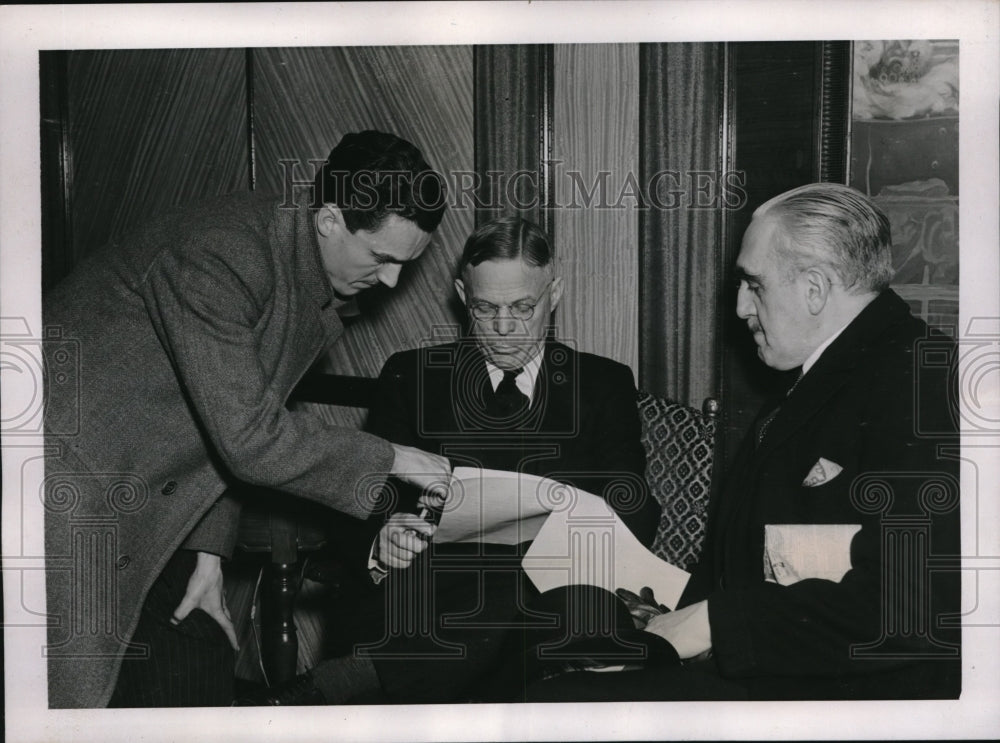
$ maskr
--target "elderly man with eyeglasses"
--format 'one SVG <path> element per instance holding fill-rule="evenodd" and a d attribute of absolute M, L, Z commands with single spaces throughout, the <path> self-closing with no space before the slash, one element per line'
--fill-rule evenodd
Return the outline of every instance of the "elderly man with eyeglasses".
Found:
<path fill-rule="evenodd" d="M 556 274 L 551 243 L 538 225 L 511 216 L 485 223 L 467 239 L 454 286 L 468 313 L 468 333 L 459 341 L 397 353 L 386 362 L 379 379 L 377 399 L 369 415 L 367 430 L 391 441 L 447 456 L 454 466 L 475 466 L 544 476 L 605 497 L 633 533 L 648 547 L 654 537 L 661 510 L 644 486 L 645 461 L 632 371 L 621 363 L 573 349 L 552 339 L 552 315 L 563 296 L 563 280 Z M 419 703 L 503 698 L 504 690 L 496 686 L 496 669 L 514 653 L 524 653 L 523 633 L 559 621 L 560 605 L 545 598 L 556 614 L 529 609 L 538 593 L 519 566 L 527 545 L 437 544 L 431 540 L 436 527 L 418 515 L 419 491 L 395 482 L 388 519 L 369 519 L 369 529 L 345 533 L 341 541 L 371 594 L 359 602 L 342 602 L 335 623 L 339 635 L 353 639 L 349 654 L 321 663 L 310 672 L 252 702 L 268 704 L 332 704 L 362 700 Z"/>

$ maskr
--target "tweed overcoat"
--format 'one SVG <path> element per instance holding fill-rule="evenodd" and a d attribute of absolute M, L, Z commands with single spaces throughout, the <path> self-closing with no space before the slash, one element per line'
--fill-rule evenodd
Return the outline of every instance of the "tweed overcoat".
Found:
<path fill-rule="evenodd" d="M 176 549 L 200 546 L 199 534 L 213 524 L 230 526 L 237 513 L 221 495 L 235 480 L 282 491 L 273 497 L 305 497 L 362 519 L 371 509 L 363 494 L 377 488 L 394 459 L 390 444 L 369 434 L 330 426 L 308 412 L 285 407 L 291 390 L 306 371 L 342 333 L 336 300 L 322 267 L 311 211 L 252 194 L 234 194 L 169 213 L 87 257 L 74 272 L 44 297 L 44 319 L 49 337 L 46 364 L 65 364 L 67 348 L 77 369 L 79 385 L 47 385 L 46 411 L 47 463 L 44 489 L 49 630 L 49 702 L 51 707 L 96 707 L 108 704 L 123 654 L 145 652 L 129 644 L 146 592 Z"/>

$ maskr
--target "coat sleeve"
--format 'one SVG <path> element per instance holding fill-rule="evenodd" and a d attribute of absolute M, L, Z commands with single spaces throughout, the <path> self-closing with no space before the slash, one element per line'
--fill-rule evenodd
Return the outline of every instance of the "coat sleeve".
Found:
<path fill-rule="evenodd" d="M 417 446 L 421 443 L 414 427 L 417 423 L 414 417 L 420 413 L 417 407 L 419 376 L 410 361 L 419 357 L 413 352 L 405 352 L 391 356 L 383 366 L 377 382 L 376 393 L 365 426 L 365 430 L 375 435 L 397 444 L 409 446 Z"/>
<path fill-rule="evenodd" d="M 236 480 L 311 499 L 353 516 L 366 517 L 372 505 L 367 495 L 391 467 L 394 452 L 387 442 L 355 430 L 327 426 L 317 417 L 305 411 L 288 411 L 262 360 L 275 350 L 260 347 L 261 327 L 275 306 L 270 295 L 275 285 L 270 250 L 253 240 L 210 234 L 199 235 L 197 250 L 164 250 L 143 283 L 144 301 L 161 342 L 171 360 L 184 393 L 214 452 Z M 308 324 L 313 318 L 292 318 L 289 327 L 299 333 L 298 323 Z"/>
<path fill-rule="evenodd" d="M 375 395 L 365 423 L 365 431 L 396 444 L 414 446 L 419 445 L 410 416 L 417 384 L 416 375 L 406 373 L 405 354 L 396 354 L 386 361 L 378 378 Z M 367 563 L 372 546 L 388 516 L 397 511 L 410 511 L 415 509 L 420 490 L 390 476 L 376 499 L 370 517 L 359 524 L 353 523 L 352 528 L 342 530 L 339 537 L 342 552 L 350 570 L 367 571 Z"/>
<path fill-rule="evenodd" d="M 810 578 L 786 586 L 768 582 L 712 592 L 708 598 L 713 647 L 720 670 L 730 677 L 777 676 L 830 676 L 874 672 L 896 667 L 940 649 L 943 633 L 935 627 L 938 615 L 959 611 L 957 575 L 936 573 L 913 561 L 920 558 L 919 535 L 906 553 L 895 551 L 908 528 L 925 529 L 927 555 L 959 555 L 957 462 L 940 444 L 956 440 L 948 435 L 922 435 L 918 428 L 930 421 L 939 432 L 952 425 L 944 386 L 918 388 L 910 374 L 895 373 L 864 379 L 865 391 L 856 390 L 863 414 L 857 422 L 854 443 L 858 463 L 856 476 L 823 486 L 839 488 L 823 494 L 829 503 L 839 503 L 841 521 L 861 524 L 850 545 L 851 566 L 840 581 Z M 897 537 L 887 537 L 895 522 L 901 526 Z M 914 369 L 909 359 L 896 369 Z M 865 645 L 880 651 L 865 655 Z"/>
<path fill-rule="evenodd" d="M 238 536 L 238 525 L 242 507 L 240 502 L 233 496 L 223 494 L 202 518 L 182 544 L 183 549 L 205 552 L 218 555 L 226 559 L 231 559 Z"/>

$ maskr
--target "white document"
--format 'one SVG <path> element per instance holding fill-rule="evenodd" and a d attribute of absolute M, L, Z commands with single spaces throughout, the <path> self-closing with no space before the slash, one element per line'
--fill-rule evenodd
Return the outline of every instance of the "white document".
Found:
<path fill-rule="evenodd" d="M 514 472 L 458 467 L 453 472 L 449 493 L 434 539 L 438 543 L 461 542 L 480 542 L 515 544 L 534 540 L 522 561 L 522 567 L 539 590 L 543 591 L 569 584 L 589 584 L 614 592 L 619 586 L 637 593 L 645 586 L 652 588 L 656 601 L 674 609 L 689 578 L 688 573 L 656 557 L 643 546 L 602 498 L 553 480 Z"/>
<path fill-rule="evenodd" d="M 548 479 L 520 473 L 458 466 L 453 472 L 449 495 L 433 540 L 438 543 L 457 542 L 482 542 L 506 544 L 516 544 L 534 539 L 550 510 L 566 498 L 570 487 Z"/>
<path fill-rule="evenodd" d="M 839 582 L 851 567 L 850 547 L 854 536 L 862 527 L 858 524 L 767 524 L 765 530 L 764 571 L 766 580 L 787 586 L 804 579 L 815 578 Z"/>
<path fill-rule="evenodd" d="M 563 507 L 550 513 L 522 561 L 522 567 L 535 585 L 542 592 L 565 585 L 588 584 L 613 592 L 620 587 L 638 594 L 643 587 L 651 588 L 658 603 L 675 608 L 690 576 L 687 572 L 659 558 L 644 547 L 603 499 L 586 492 L 571 488 L 571 496 Z"/>

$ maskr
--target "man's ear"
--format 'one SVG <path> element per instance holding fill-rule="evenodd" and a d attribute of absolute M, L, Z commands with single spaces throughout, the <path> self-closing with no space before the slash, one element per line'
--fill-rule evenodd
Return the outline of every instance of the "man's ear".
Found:
<path fill-rule="evenodd" d="M 316 213 L 316 228 L 319 235 L 325 238 L 329 236 L 339 229 L 344 229 L 345 225 L 342 214 L 339 208 L 331 203 L 325 203 Z"/>
<path fill-rule="evenodd" d="M 553 280 L 550 292 L 551 310 L 555 311 L 563 295 L 564 286 L 562 277 L 557 275 Z"/>
<path fill-rule="evenodd" d="M 806 306 L 811 315 L 818 315 L 824 308 L 829 299 L 832 286 L 831 281 L 825 272 L 818 267 L 810 267 L 803 272 L 803 278 L 805 282 Z"/>
<path fill-rule="evenodd" d="M 460 298 L 463 304 L 466 304 L 466 296 L 464 284 L 460 278 L 456 278 L 454 282 L 454 286 L 456 291 Z"/>

